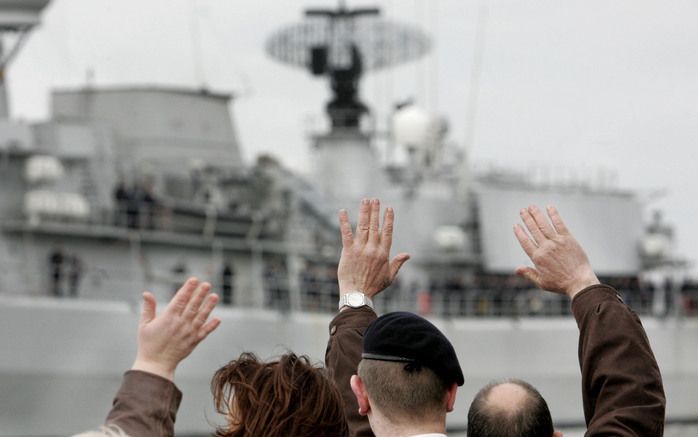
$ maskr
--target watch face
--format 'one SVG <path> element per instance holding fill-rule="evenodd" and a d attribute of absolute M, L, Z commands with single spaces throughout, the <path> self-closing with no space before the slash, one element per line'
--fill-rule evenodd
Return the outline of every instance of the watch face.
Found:
<path fill-rule="evenodd" d="M 356 307 L 364 305 L 364 301 L 362 295 L 358 293 L 351 293 L 347 295 L 347 304 L 353 307 Z"/>

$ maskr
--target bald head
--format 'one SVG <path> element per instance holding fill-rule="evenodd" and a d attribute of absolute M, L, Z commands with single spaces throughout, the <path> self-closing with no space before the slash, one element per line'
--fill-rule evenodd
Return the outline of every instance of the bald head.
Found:
<path fill-rule="evenodd" d="M 522 386 L 513 382 L 504 382 L 492 387 L 487 394 L 485 401 L 486 407 L 495 410 L 510 414 L 514 414 L 524 407 L 527 403 L 531 402 L 531 394 Z"/>
<path fill-rule="evenodd" d="M 471 405 L 468 415 L 468 437 L 492 437 L 505 435 L 512 437 L 552 437 L 553 433 L 552 419 L 547 404 L 538 391 L 525 381 L 513 379 L 492 382 L 484 387 L 475 397 Z"/>

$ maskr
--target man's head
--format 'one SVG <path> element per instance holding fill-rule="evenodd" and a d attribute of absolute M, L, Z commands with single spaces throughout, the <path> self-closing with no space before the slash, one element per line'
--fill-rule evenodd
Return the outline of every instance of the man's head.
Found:
<path fill-rule="evenodd" d="M 362 360 L 358 368 L 358 377 L 354 376 L 351 383 L 362 414 L 378 411 L 390 422 L 426 422 L 443 421 L 447 412 L 453 409 L 457 386 L 463 385 L 464 379 L 453 347 L 446 337 L 431 323 L 419 316 L 404 311 L 385 314 L 370 325 L 364 334 Z"/>
<path fill-rule="evenodd" d="M 471 405 L 468 415 L 467 433 L 469 437 L 494 437 L 498 436 L 523 437 L 548 437 L 557 436 L 561 437 L 561 433 L 554 432 L 551 415 L 545 400 L 535 388 L 524 381 L 516 379 L 507 379 L 490 383 L 478 392 Z"/>

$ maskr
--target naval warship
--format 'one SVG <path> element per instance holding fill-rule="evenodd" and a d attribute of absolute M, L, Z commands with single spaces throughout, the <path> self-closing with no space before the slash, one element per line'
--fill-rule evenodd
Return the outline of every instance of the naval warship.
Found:
<path fill-rule="evenodd" d="M 217 421 L 208 387 L 214 370 L 244 350 L 268 357 L 292 350 L 322 361 L 329 321 L 337 306 L 336 267 L 340 246 L 336 213 L 340 207 L 353 209 L 363 197 L 378 197 L 396 209 L 395 248 L 413 254 L 397 282 L 376 301 L 379 310 L 414 310 L 431 318 L 454 342 L 467 379 L 449 428 L 464 429 L 469 400 L 488 380 L 506 376 L 527 379 L 541 390 L 558 425 L 583 425 L 577 352 L 577 329 L 566 301 L 533 288 L 510 273 L 525 259 L 511 234 L 510 223 L 520 207 L 530 203 L 558 205 L 605 281 L 614 284 L 642 317 L 663 374 L 668 399 L 667 420 L 675 422 L 698 420 L 698 320 L 689 303 L 696 299 L 694 288 L 680 282 L 682 261 L 671 251 L 672 229 L 660 221 L 642 223 L 644 205 L 639 195 L 601 181 L 553 181 L 538 174 L 493 168 L 475 173 L 462 150 L 446 141 L 447 122 L 413 104 L 400 105 L 392 116 L 389 143 L 408 157 L 402 164 L 378 160 L 369 110 L 357 93 L 363 74 L 413 60 L 429 52 L 429 39 L 421 30 L 382 19 L 377 8 L 349 9 L 343 4 L 336 10 L 307 10 L 304 21 L 273 33 L 266 48 L 271 57 L 328 79 L 333 97 L 326 107 L 330 128 L 312 137 L 313 176 L 298 175 L 271 156 L 260 156 L 254 165 L 244 164 L 230 109 L 235 96 L 203 89 L 148 86 L 92 87 L 53 90 L 50 117 L 44 122 L 26 123 L 9 117 L 4 82 L 0 83 L 0 396 L 0 436 L 61 436 L 99 425 L 133 356 L 141 292 L 150 289 L 163 305 L 186 277 L 194 275 L 211 282 L 222 297 L 217 313 L 223 324 L 180 367 L 175 380 L 185 394 L 175 427 L 180 435 L 206 435 Z M 1 0 L 0 31 L 15 34 L 19 46 L 39 20 L 49 0 Z M 19 50 L 13 47 L 2 51 L 1 74 Z"/>

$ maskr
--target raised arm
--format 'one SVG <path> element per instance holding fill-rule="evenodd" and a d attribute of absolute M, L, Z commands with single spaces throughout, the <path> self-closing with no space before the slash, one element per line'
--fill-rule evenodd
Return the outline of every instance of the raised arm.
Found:
<path fill-rule="evenodd" d="M 622 300 L 613 288 L 600 284 L 583 249 L 571 234 L 555 208 L 547 207 L 550 222 L 537 207 L 531 206 L 519 212 L 526 228 L 515 224 L 514 232 L 521 246 L 533 263 L 534 267 L 518 267 L 516 273 L 530 280 L 543 289 L 567 295 L 572 299 L 572 309 L 580 331 L 579 356 L 582 378 L 584 410 L 588 436 L 612 435 L 617 436 L 661 436 L 663 432 L 665 401 L 661 376 L 645 332 L 638 317 Z"/>
<path fill-rule="evenodd" d="M 356 233 L 352 232 L 347 212 L 343 209 L 339 215 L 340 229 L 343 246 L 338 268 L 339 295 L 340 299 L 349 293 L 359 292 L 371 299 L 392 283 L 401 267 L 409 258 L 409 254 L 401 253 L 390 260 L 389 256 L 392 243 L 394 212 L 390 207 L 385 210 L 382 229 L 380 225 L 380 203 L 377 199 L 361 201 Z M 342 395 L 351 436 L 373 436 L 367 417 L 359 414 L 359 408 L 349 383 L 351 376 L 355 374 L 361 358 L 362 340 L 365 329 L 377 316 L 370 306 L 353 307 L 344 305 L 330 324 L 330 334 L 325 357 L 325 363 L 331 377 L 337 385 Z"/>
<path fill-rule="evenodd" d="M 174 375 L 178 364 L 188 356 L 201 341 L 220 325 L 219 319 L 207 320 L 218 301 L 216 294 L 210 294 L 210 284 L 206 282 L 201 283 L 195 278 L 189 278 L 178 291 L 162 314 L 156 316 L 156 302 L 154 296 L 146 291 L 143 296 L 144 303 L 138 330 L 138 347 L 136 359 L 130 371 L 126 372 L 121 386 L 115 398 L 105 423 L 109 425 L 117 425 L 132 437 L 168 437 L 174 435 L 174 423 L 182 395 L 174 383 Z"/>

